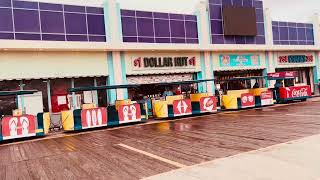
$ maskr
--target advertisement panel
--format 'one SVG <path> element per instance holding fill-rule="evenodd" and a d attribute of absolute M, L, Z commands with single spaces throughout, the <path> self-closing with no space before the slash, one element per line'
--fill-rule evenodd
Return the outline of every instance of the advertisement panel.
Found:
<path fill-rule="evenodd" d="M 190 99 L 183 99 L 181 100 L 177 100 L 173 101 L 173 112 L 175 117 L 180 116 L 190 115 L 192 114 L 192 110 L 191 101 Z"/>
<path fill-rule="evenodd" d="M 3 138 L 4 140 L 11 139 L 27 137 L 34 136 L 36 135 L 36 121 L 37 123 L 35 116 L 31 115 L 24 115 L 20 116 L 6 116 L 2 118 L 2 132 Z"/>
<path fill-rule="evenodd" d="M 107 112 L 106 108 L 95 108 L 93 109 L 83 109 L 81 112 L 82 129 L 85 129 L 98 127 L 107 126 Z"/>
<path fill-rule="evenodd" d="M 283 99 L 292 99 L 304 97 L 310 97 L 312 95 L 311 91 L 311 87 L 309 86 L 291 86 L 293 87 L 288 87 L 280 88 L 280 98 Z"/>
<path fill-rule="evenodd" d="M 269 73 L 266 75 L 270 78 L 293 78 L 297 77 L 297 72 L 295 71 L 288 71 L 284 72 L 279 72 L 273 73 Z"/>
<path fill-rule="evenodd" d="M 200 100 L 200 112 L 202 113 L 213 112 L 217 112 L 217 101 L 216 97 L 212 96 L 208 97 L 202 97 Z"/>
<path fill-rule="evenodd" d="M 260 56 L 258 55 L 246 54 L 248 55 L 238 55 L 231 54 L 227 55 L 220 55 L 219 58 L 220 63 L 220 67 L 253 67 L 260 66 L 261 64 L 260 60 Z"/>
<path fill-rule="evenodd" d="M 273 93 L 270 91 L 265 91 L 267 92 L 262 92 L 260 96 L 261 100 L 261 106 L 273 105 L 274 104 L 273 97 Z"/>
<path fill-rule="evenodd" d="M 253 94 L 249 93 L 244 93 L 246 94 L 241 94 L 241 106 L 242 108 L 246 108 L 255 107 L 255 98 Z"/>
<path fill-rule="evenodd" d="M 119 124 L 135 122 L 141 121 L 141 112 L 140 105 L 138 104 L 133 104 L 131 105 L 124 105 L 120 106 L 118 112 L 119 120 Z"/>

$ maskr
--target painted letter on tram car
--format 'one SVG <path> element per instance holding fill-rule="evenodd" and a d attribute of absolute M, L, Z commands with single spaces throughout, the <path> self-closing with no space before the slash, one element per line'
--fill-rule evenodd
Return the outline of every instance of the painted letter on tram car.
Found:
<path fill-rule="evenodd" d="M 241 97 L 241 107 L 244 108 L 255 107 L 255 98 L 253 94 L 249 93 L 244 93 L 246 94 L 242 94 Z"/>
<path fill-rule="evenodd" d="M 180 116 L 191 115 L 192 113 L 192 111 L 191 100 L 187 99 L 183 99 L 181 100 L 177 100 L 173 101 L 173 111 L 175 118 L 176 116 Z"/>
<path fill-rule="evenodd" d="M 216 97 L 212 96 L 208 97 L 202 97 L 200 100 L 200 107 L 201 113 L 212 112 L 216 112 L 217 110 L 217 102 Z"/>

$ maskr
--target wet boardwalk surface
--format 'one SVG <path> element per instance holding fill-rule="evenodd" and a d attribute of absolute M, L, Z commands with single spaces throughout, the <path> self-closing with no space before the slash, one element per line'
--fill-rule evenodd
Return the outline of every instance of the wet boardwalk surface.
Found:
<path fill-rule="evenodd" d="M 306 102 L 292 105 L 236 112 L 231 112 L 167 122 L 162 122 L 151 124 L 96 131 L 56 138 L 22 142 L 10 144 L 4 144 L 0 146 L 0 179 L 138 179 L 154 175 L 183 167 L 262 148 L 277 144 L 286 142 L 317 134 L 320 134 L 320 102 Z"/>

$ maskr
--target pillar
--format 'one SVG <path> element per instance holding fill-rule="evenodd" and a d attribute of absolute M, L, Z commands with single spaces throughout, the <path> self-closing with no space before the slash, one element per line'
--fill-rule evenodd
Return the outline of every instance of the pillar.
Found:
<path fill-rule="evenodd" d="M 104 0 L 104 12 L 105 26 L 107 41 L 107 43 L 111 43 L 117 45 L 121 43 L 122 43 L 122 31 L 121 22 L 120 7 L 119 3 L 116 2 L 116 0 Z"/>
<path fill-rule="evenodd" d="M 200 46 L 205 47 L 207 47 L 207 45 L 211 44 L 211 34 L 209 17 L 208 10 L 207 12 L 208 7 L 208 3 L 205 1 L 200 1 L 198 5 L 197 4 L 195 13 L 197 17 L 198 33 L 199 42 Z"/>
<path fill-rule="evenodd" d="M 320 56 L 320 51 L 316 51 L 315 54 L 315 63 L 316 65 L 314 69 L 313 67 L 313 73 L 315 88 L 315 94 L 317 95 L 319 94 L 318 83 L 319 85 L 320 71 L 320 66 L 319 62 Z M 320 44 L 320 17 L 318 13 L 315 13 L 313 16 L 313 22 L 314 40 L 315 46 L 317 46 L 319 50 Z"/>
<path fill-rule="evenodd" d="M 272 23 L 272 19 L 270 15 L 270 11 L 267 7 L 264 11 L 264 21 L 265 31 L 266 45 L 270 47 L 273 46 L 273 38 Z"/>

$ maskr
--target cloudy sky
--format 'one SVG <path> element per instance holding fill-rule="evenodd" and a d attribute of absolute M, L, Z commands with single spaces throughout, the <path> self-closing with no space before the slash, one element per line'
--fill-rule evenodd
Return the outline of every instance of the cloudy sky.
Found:
<path fill-rule="evenodd" d="M 311 17 L 316 13 L 320 14 L 320 0 L 263 0 L 265 8 L 269 8 L 271 12 L 271 15 L 274 20 L 290 21 L 303 22 L 310 22 L 312 21 Z M 192 13 L 197 3 L 204 0 L 116 0 L 121 4 L 121 8 L 132 9 L 155 11 L 173 12 L 180 13 Z M 105 0 L 29 0 L 32 1 L 37 1 L 48 2 L 59 3 L 91 5 L 100 5 Z"/>

